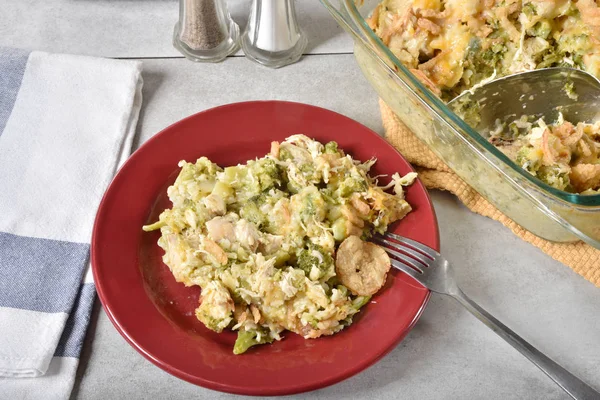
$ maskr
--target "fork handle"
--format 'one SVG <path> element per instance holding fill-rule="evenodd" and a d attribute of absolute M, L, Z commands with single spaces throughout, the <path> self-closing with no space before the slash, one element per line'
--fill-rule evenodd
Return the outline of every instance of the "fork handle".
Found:
<path fill-rule="evenodd" d="M 494 317 L 471 299 L 459 289 L 449 294 L 481 321 L 525 356 L 553 380 L 574 399 L 581 400 L 596 400 L 600 399 L 600 393 L 542 353 Z"/>

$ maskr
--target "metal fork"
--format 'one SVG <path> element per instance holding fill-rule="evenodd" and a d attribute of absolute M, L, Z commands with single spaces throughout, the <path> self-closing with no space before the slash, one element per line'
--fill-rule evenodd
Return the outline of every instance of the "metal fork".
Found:
<path fill-rule="evenodd" d="M 431 291 L 451 296 L 497 334 L 519 351 L 546 374 L 574 399 L 583 400 L 600 400 L 600 393 L 575 376 L 538 350 L 494 317 L 463 293 L 456 283 L 449 262 L 436 251 L 416 241 L 389 232 L 385 236 L 374 236 L 373 241 L 382 246 L 390 256 L 392 266 L 397 269 L 409 275 Z"/>

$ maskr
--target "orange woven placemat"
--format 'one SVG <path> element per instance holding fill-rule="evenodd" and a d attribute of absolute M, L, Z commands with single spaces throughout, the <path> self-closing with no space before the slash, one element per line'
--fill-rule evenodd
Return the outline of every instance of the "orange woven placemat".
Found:
<path fill-rule="evenodd" d="M 583 242 L 567 243 L 557 243 L 548 241 L 532 234 L 503 214 L 456 175 L 407 128 L 381 99 L 380 106 L 386 138 L 416 169 L 422 182 L 427 188 L 434 189 L 447 190 L 455 195 L 472 211 L 500 222 L 520 238 L 532 244 L 558 261 L 569 267 L 595 285 L 600 287 L 600 251 Z"/>

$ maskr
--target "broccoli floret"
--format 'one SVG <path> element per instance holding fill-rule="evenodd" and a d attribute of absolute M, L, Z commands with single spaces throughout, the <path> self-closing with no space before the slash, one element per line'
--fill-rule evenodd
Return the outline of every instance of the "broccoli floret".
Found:
<path fill-rule="evenodd" d="M 356 192 L 362 192 L 366 191 L 368 187 L 368 183 L 362 178 L 353 177 L 347 177 L 344 181 L 340 183 L 338 190 L 341 197 L 348 197 Z"/>
<path fill-rule="evenodd" d="M 470 94 L 462 97 L 457 101 L 452 103 L 451 106 L 452 110 L 468 124 L 473 127 L 477 126 L 480 123 L 481 117 L 480 105 L 478 101 L 472 101 Z"/>
<path fill-rule="evenodd" d="M 554 165 L 552 166 L 541 166 L 538 170 L 536 176 L 541 180 L 551 186 L 560 190 L 567 190 L 570 186 L 570 180 L 568 172 L 562 170 L 560 167 Z"/>
<path fill-rule="evenodd" d="M 306 181 L 314 184 L 318 184 L 321 182 L 322 178 L 321 174 L 315 168 L 314 164 L 310 163 L 304 163 L 306 164 L 301 164 L 298 168 L 302 175 Z"/>
<path fill-rule="evenodd" d="M 343 297 L 347 297 L 349 293 L 349 291 L 347 287 L 343 285 L 339 284 L 340 285 L 336 285 L 336 289 L 341 292 L 341 293 Z"/>
<path fill-rule="evenodd" d="M 291 153 L 288 149 L 284 148 L 280 148 L 279 153 L 279 160 L 284 161 L 294 160 L 293 159 L 293 157 Z"/>
<path fill-rule="evenodd" d="M 303 221 L 307 223 L 314 220 L 322 221 L 326 216 L 326 202 L 317 188 L 313 186 L 308 186 L 301 191 L 296 197 L 301 200 L 301 208 L 299 214 Z"/>
<path fill-rule="evenodd" d="M 558 38 L 558 48 L 561 53 L 568 53 L 572 54 L 585 53 L 589 46 L 590 40 L 588 35 L 584 33 L 580 34 L 574 35 L 563 35 Z"/>
<path fill-rule="evenodd" d="M 358 310 L 368 303 L 370 301 L 371 297 L 372 296 L 357 296 L 352 302 L 352 307 L 357 310 Z"/>
<path fill-rule="evenodd" d="M 247 201 L 247 203 L 252 203 L 258 207 L 256 208 L 259 208 L 263 205 L 267 203 L 268 197 L 268 192 L 264 192 L 257 195 L 250 197 Z M 238 213 L 241 213 L 241 211 L 246 205 L 246 203 L 242 204 L 239 204 L 239 209 Z"/>
<path fill-rule="evenodd" d="M 571 99 L 576 101 L 578 99 L 578 95 L 574 87 L 574 85 L 573 81 L 568 81 L 564 86 L 564 90 L 568 98 L 569 97 Z"/>
<path fill-rule="evenodd" d="M 222 182 L 227 184 L 234 188 L 241 188 L 246 179 L 248 173 L 247 169 L 242 166 L 238 166 L 226 167 L 223 174 L 222 178 Z"/>
<path fill-rule="evenodd" d="M 501 61 L 502 57 L 506 50 L 506 48 L 503 44 L 495 43 L 488 49 L 481 53 L 480 59 L 483 65 L 485 65 L 491 68 L 495 68 L 497 64 Z"/>
<path fill-rule="evenodd" d="M 291 180 L 287 182 L 286 187 L 287 191 L 291 193 L 291 194 L 295 194 L 299 193 L 302 189 L 303 187 L 299 184 Z"/>
<path fill-rule="evenodd" d="M 268 255 L 275 258 L 275 267 L 282 268 L 287 268 L 287 264 L 290 260 L 291 256 L 287 251 L 280 249 L 273 254 Z"/>
<path fill-rule="evenodd" d="M 214 183 L 214 177 L 216 173 L 221 171 L 220 167 L 213 163 L 205 157 L 199 158 L 195 164 L 183 162 L 179 164 L 182 168 L 174 184 L 175 186 L 183 183 L 184 182 L 198 182 L 198 190 L 203 193 L 210 193 L 210 192 Z"/>
<path fill-rule="evenodd" d="M 580 18 L 580 13 L 576 3 L 572 2 L 569 8 L 565 13 L 566 16 L 574 17 L 576 18 Z"/>
<path fill-rule="evenodd" d="M 316 209 L 314 203 L 314 202 L 311 196 L 307 196 L 305 201 L 305 205 L 300 214 L 301 214 L 302 218 L 304 221 L 309 220 L 312 216 L 316 214 Z"/>
<path fill-rule="evenodd" d="M 338 148 L 338 144 L 334 141 L 329 141 L 325 146 L 325 151 L 323 151 L 327 154 L 339 154 Z"/>
<path fill-rule="evenodd" d="M 213 194 L 217 195 L 223 199 L 227 199 L 229 197 L 234 195 L 234 191 L 232 187 L 228 184 L 220 181 L 217 181 L 214 186 L 212 191 L 212 195 Z"/>
<path fill-rule="evenodd" d="M 526 33 L 531 36 L 539 37 L 543 39 L 547 39 L 552 31 L 552 27 L 551 23 L 547 20 L 542 20 L 537 22 L 534 26 L 528 29 Z"/>
<path fill-rule="evenodd" d="M 270 189 L 266 190 L 261 193 L 250 198 L 249 201 L 255 203 L 259 207 L 265 204 L 269 204 L 274 205 L 278 201 L 283 198 L 289 197 L 288 193 L 287 193 L 275 188 L 276 189 Z"/>
<path fill-rule="evenodd" d="M 517 153 L 516 160 L 515 160 L 517 164 L 527 171 L 535 175 L 535 174 L 541 165 L 541 158 L 535 156 L 535 150 L 531 147 L 523 146 Z"/>
<path fill-rule="evenodd" d="M 179 174 L 175 183 L 182 181 L 190 180 L 194 178 L 196 171 L 195 165 L 191 163 L 186 163 L 182 165 L 182 168 Z"/>
<path fill-rule="evenodd" d="M 210 301 L 204 301 L 196 310 L 196 317 L 208 328 L 218 333 L 219 333 L 229 325 L 232 320 L 232 313 L 227 310 L 221 310 L 216 307 L 212 307 Z"/>
<path fill-rule="evenodd" d="M 309 243 L 307 247 L 298 251 L 296 255 L 297 255 L 296 267 L 304 271 L 307 277 L 308 277 L 312 280 L 317 280 L 327 275 L 331 275 L 334 263 L 333 257 L 320 246 L 312 243 Z"/>
<path fill-rule="evenodd" d="M 238 336 L 234 345 L 233 353 L 237 355 L 241 354 L 247 351 L 250 347 L 261 344 L 272 343 L 274 339 L 266 333 L 262 332 L 260 334 L 260 340 L 258 337 L 259 333 L 255 331 L 239 331 Z"/>
<path fill-rule="evenodd" d="M 342 217 L 340 217 L 334 221 L 332 225 L 332 231 L 334 239 L 338 242 L 342 241 L 347 237 L 347 233 L 346 228 L 347 222 L 346 218 Z"/>
<path fill-rule="evenodd" d="M 257 180 L 258 178 L 260 191 L 264 191 L 269 189 L 273 187 L 281 185 L 281 176 L 279 168 L 275 162 L 271 159 L 265 158 L 252 163 L 251 168 L 252 173 Z"/>
<path fill-rule="evenodd" d="M 299 166 L 298 170 L 304 174 L 302 175 L 307 175 L 309 176 L 315 173 L 315 169 L 314 165 L 306 163 Z"/>
<path fill-rule="evenodd" d="M 194 165 L 196 174 L 199 175 L 205 174 L 209 176 L 214 176 L 218 172 L 223 170 L 219 166 L 212 162 L 206 157 L 200 157 Z"/>
<path fill-rule="evenodd" d="M 533 4 L 529 2 L 527 3 L 525 3 L 522 8 L 522 12 L 528 17 L 530 18 L 535 15 L 537 15 L 537 10 L 534 4 Z"/>
<path fill-rule="evenodd" d="M 479 54 L 481 50 L 481 41 L 480 39 L 475 37 L 476 38 L 471 38 L 468 44 L 467 51 L 467 58 L 471 59 L 472 58 Z"/>
<path fill-rule="evenodd" d="M 262 226 L 266 219 L 264 215 L 259 209 L 257 202 L 250 200 L 244 204 L 241 208 L 239 212 L 241 217 L 253 223 L 258 227 Z"/>

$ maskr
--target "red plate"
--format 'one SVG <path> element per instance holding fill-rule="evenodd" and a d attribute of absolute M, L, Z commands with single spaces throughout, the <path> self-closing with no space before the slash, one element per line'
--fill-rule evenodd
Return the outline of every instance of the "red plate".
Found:
<path fill-rule="evenodd" d="M 231 332 L 217 334 L 205 328 L 193 315 L 198 303 L 199 290 L 178 284 L 162 261 L 162 251 L 156 244 L 160 232 L 144 233 L 141 228 L 143 224 L 154 221 L 163 209 L 170 206 L 165 191 L 178 174 L 177 162 L 183 159 L 191 161 L 203 155 L 222 166 L 234 165 L 268 153 L 271 140 L 282 140 L 292 134 L 303 133 L 322 142 L 334 140 L 348 153 L 361 160 L 377 157 L 373 174 L 406 173 L 413 170 L 397 151 L 375 133 L 351 119 L 324 109 L 297 103 L 270 101 L 229 104 L 196 114 L 172 125 L 150 139 L 131 156 L 114 179 L 101 202 L 94 226 L 91 251 L 94 277 L 99 297 L 111 321 L 124 338 L 147 359 L 166 371 L 182 379 L 214 390 L 249 395 L 283 395 L 317 389 L 341 381 L 368 367 L 394 348 L 417 321 L 429 297 L 429 292 L 402 273 L 392 271 L 383 290 L 361 312 L 350 327 L 333 336 L 309 340 L 288 332 L 282 341 L 253 348 L 246 354 L 234 356 L 232 350 L 236 335 Z M 437 222 L 428 194 L 419 181 L 407 190 L 407 200 L 415 210 L 393 227 L 393 231 L 439 249 Z"/>

